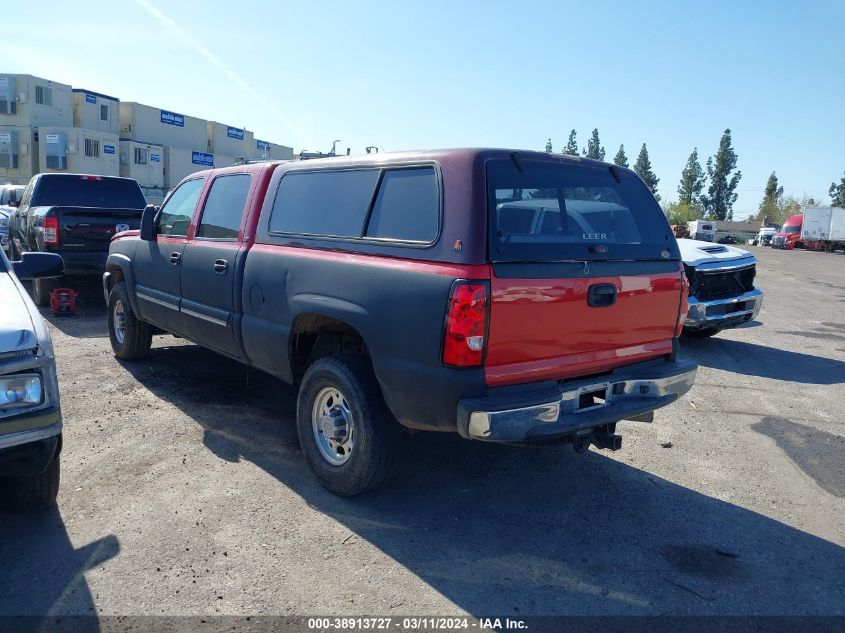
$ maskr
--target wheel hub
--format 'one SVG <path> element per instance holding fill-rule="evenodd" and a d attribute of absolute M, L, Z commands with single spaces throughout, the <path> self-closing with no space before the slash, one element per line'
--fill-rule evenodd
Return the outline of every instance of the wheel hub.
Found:
<path fill-rule="evenodd" d="M 320 422 L 323 433 L 327 438 L 337 442 L 343 442 L 346 438 L 348 434 L 348 425 L 343 412 L 340 407 L 333 407 L 328 413 L 321 415 Z"/>
<path fill-rule="evenodd" d="M 354 426 L 352 414 L 347 400 L 340 391 L 332 387 L 326 387 L 321 390 L 315 398 L 312 410 L 312 428 L 315 441 L 320 454 L 327 462 L 335 466 L 339 466 L 345 463 L 349 458 L 353 449 L 354 441 Z"/>

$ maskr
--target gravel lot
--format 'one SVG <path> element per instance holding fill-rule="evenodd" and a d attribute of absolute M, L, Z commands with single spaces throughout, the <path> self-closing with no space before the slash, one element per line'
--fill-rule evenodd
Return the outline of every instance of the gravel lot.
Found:
<path fill-rule="evenodd" d="M 333 497 L 314 481 L 297 444 L 294 421 L 294 394 L 281 383 L 173 337 L 158 337 L 148 360 L 121 364 L 110 353 L 101 296 L 92 288 L 77 319 L 49 317 L 56 347 L 66 429 L 59 509 L 42 515 L 0 514 L 0 614 L 464 614 L 845 614 L 845 256 L 750 247 L 759 258 L 758 285 L 767 293 L 759 321 L 708 340 L 684 341 L 683 354 L 701 364 L 696 385 L 686 397 L 657 413 L 653 424 L 622 423 L 623 450 L 576 455 L 570 447 L 516 448 L 472 443 L 451 435 L 419 434 L 410 437 L 399 476 L 387 489 L 353 501 Z"/>

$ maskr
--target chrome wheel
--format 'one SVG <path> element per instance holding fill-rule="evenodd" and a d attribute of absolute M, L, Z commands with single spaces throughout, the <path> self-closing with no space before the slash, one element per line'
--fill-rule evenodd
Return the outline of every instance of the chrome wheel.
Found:
<path fill-rule="evenodd" d="M 340 391 L 333 387 L 326 387 L 321 390 L 315 398 L 311 416 L 313 434 L 321 456 L 332 465 L 340 466 L 350 458 L 354 443 L 354 429 L 353 418 L 347 400 Z"/>
<path fill-rule="evenodd" d="M 114 303 L 112 311 L 113 329 L 116 342 L 120 345 L 124 344 L 126 333 L 126 312 L 122 300 L 118 299 Z"/>

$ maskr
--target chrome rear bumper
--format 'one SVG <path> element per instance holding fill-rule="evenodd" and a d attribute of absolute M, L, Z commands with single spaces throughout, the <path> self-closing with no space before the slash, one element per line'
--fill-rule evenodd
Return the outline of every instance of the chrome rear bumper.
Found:
<path fill-rule="evenodd" d="M 465 437 L 480 440 L 506 442 L 576 436 L 581 432 L 627 419 L 642 418 L 651 412 L 671 403 L 692 387 L 698 365 L 687 361 L 656 360 L 621 368 L 603 376 L 580 380 L 505 387 L 491 390 L 485 397 L 462 399 L 458 407 L 458 432 Z"/>

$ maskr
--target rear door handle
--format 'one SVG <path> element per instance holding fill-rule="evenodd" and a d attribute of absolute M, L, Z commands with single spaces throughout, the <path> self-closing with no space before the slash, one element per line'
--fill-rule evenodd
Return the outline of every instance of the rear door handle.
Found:
<path fill-rule="evenodd" d="M 170 263 L 175 266 L 179 266 L 181 258 L 181 253 L 177 252 L 173 252 L 170 256 Z"/>
<path fill-rule="evenodd" d="M 605 307 L 613 305 L 616 300 L 616 287 L 611 284 L 596 284 L 589 287 L 588 292 L 588 305 L 595 307 Z"/>
<path fill-rule="evenodd" d="M 214 263 L 214 269 L 215 273 L 222 275 L 228 271 L 228 264 L 227 260 L 221 259 L 217 259 Z"/>

